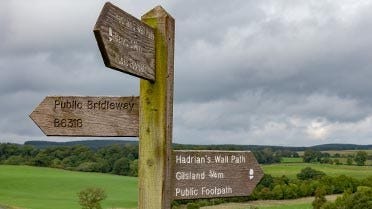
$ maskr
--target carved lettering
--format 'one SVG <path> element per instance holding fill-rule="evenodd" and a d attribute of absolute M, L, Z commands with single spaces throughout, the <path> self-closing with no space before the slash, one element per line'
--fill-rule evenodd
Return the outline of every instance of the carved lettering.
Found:
<path fill-rule="evenodd" d="M 139 126 L 139 97 L 94 97 L 90 96 L 86 97 L 72 96 L 51 96 L 44 99 L 35 110 L 31 113 L 30 117 L 34 120 L 46 135 L 51 136 L 104 136 L 138 136 Z"/>
<path fill-rule="evenodd" d="M 173 170 L 173 184 L 174 186 L 173 195 L 175 199 L 188 199 L 207 198 L 220 197 L 243 196 L 250 195 L 256 185 L 263 176 L 263 172 L 260 168 L 252 153 L 248 151 L 174 151 L 173 158 Z"/>

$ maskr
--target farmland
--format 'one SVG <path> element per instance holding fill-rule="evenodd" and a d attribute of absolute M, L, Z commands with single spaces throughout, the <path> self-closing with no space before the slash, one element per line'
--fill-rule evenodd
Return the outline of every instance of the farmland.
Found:
<path fill-rule="evenodd" d="M 368 155 L 372 155 L 372 150 L 370 149 L 368 150 L 330 150 L 320 151 L 323 153 L 330 153 L 328 154 L 333 155 L 338 154 L 346 156 L 349 155 L 353 155 L 357 153 L 359 151 L 363 151 L 367 153 Z M 303 156 L 304 152 L 305 151 L 300 151 L 297 153 L 301 156 Z"/>
<path fill-rule="evenodd" d="M 262 166 L 264 173 L 279 177 L 280 176 L 285 175 L 291 178 L 296 178 L 296 174 L 300 172 L 302 168 L 309 167 L 321 171 L 325 172 L 328 176 L 337 176 L 342 174 L 356 178 L 360 179 L 368 176 L 372 176 L 372 166 L 358 166 L 338 165 L 320 164 L 298 163 L 282 163 L 280 164 L 264 165 Z"/>
<path fill-rule="evenodd" d="M 80 190 L 89 187 L 98 187 L 102 188 L 106 191 L 108 198 L 102 202 L 105 209 L 116 208 L 135 208 L 137 205 L 137 178 L 107 174 L 76 172 L 57 169 L 22 166 L 14 166 L 0 165 L 0 206 L 4 208 L 9 209 L 1 205 L 9 205 L 27 209 L 67 209 L 79 209 L 77 194 Z M 364 178 L 368 176 L 372 176 L 372 166 L 355 166 L 301 163 L 292 162 L 262 166 L 265 173 L 275 176 L 280 176 L 285 175 L 291 178 L 296 178 L 296 174 L 302 169 L 309 166 L 317 170 L 323 171 L 328 175 L 333 176 L 337 176 L 342 174 L 360 179 Z M 286 208 L 307 209 L 311 208 L 310 203 L 312 198 L 302 198 L 295 200 L 273 201 L 261 201 L 253 202 L 261 209 L 277 209 Z M 238 207 L 230 207 L 225 205 L 215 206 L 217 209 L 226 207 L 226 209 L 246 208 L 247 205 L 227 204 L 233 206 L 240 206 Z"/>

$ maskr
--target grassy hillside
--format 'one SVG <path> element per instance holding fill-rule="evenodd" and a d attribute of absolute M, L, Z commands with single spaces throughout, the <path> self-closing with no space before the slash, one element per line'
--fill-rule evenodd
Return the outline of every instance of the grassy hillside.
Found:
<path fill-rule="evenodd" d="M 46 168 L 39 168 L 23 166 L 8 166 L 0 165 L 0 203 L 30 209 L 79 209 L 77 194 L 82 189 L 93 186 L 103 188 L 107 193 L 108 198 L 103 202 L 104 208 L 135 208 L 137 205 L 137 178 L 93 173 L 87 173 L 75 172 Z"/>
<path fill-rule="evenodd" d="M 372 176 L 372 166 L 356 166 L 338 165 L 320 164 L 298 163 L 280 163 L 282 164 L 264 165 L 262 167 L 265 173 L 270 174 L 274 176 L 280 176 L 285 175 L 291 178 L 296 178 L 296 174 L 300 172 L 302 168 L 308 167 L 325 172 L 327 175 L 334 176 L 342 175 L 342 174 L 360 179 L 368 176 Z"/>

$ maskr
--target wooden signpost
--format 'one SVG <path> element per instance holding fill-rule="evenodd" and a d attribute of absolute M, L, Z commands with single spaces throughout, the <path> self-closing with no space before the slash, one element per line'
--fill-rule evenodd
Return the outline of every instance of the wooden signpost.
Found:
<path fill-rule="evenodd" d="M 94 33 L 105 64 L 107 67 L 142 78 L 140 82 L 140 97 L 84 97 L 62 96 L 46 97 L 30 116 L 46 135 L 51 136 L 139 136 L 139 198 L 138 203 L 139 209 L 171 209 L 171 200 L 239 196 L 249 195 L 263 176 L 263 172 L 251 152 L 205 151 L 172 151 L 173 105 L 174 77 L 174 54 L 175 20 L 159 5 L 142 16 L 142 20 L 137 19 L 108 2 L 104 6 L 94 28 Z"/>
<path fill-rule="evenodd" d="M 153 208 L 170 209 L 172 200 L 171 191 L 171 171 L 173 112 L 174 64 L 174 50 L 175 22 L 172 16 L 167 13 L 162 7 L 158 6 L 142 16 L 142 21 L 154 28 L 155 34 L 156 61 L 155 62 L 156 78 L 154 82 L 141 79 L 140 84 L 140 122 L 139 153 L 139 209 L 148 209 Z"/>
<path fill-rule="evenodd" d="M 172 161 L 174 166 L 173 169 L 173 186 L 172 193 L 174 199 L 187 199 L 208 198 L 221 197 L 244 196 L 250 195 L 263 176 L 263 172 L 251 151 L 213 151 L 207 150 L 209 151 L 174 151 Z"/>
<path fill-rule="evenodd" d="M 105 64 L 107 67 L 127 73 L 148 80 L 155 81 L 155 39 L 154 30 L 146 24 L 125 12 L 119 8 L 108 2 L 104 6 L 94 28 L 94 33 L 100 50 Z"/>
<path fill-rule="evenodd" d="M 47 136 L 132 136 L 138 136 L 139 132 L 139 97 L 97 97 L 49 96 L 44 99 L 30 115 L 31 118 Z"/>

